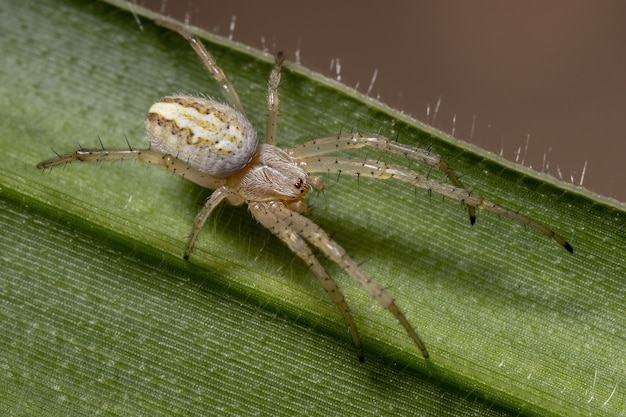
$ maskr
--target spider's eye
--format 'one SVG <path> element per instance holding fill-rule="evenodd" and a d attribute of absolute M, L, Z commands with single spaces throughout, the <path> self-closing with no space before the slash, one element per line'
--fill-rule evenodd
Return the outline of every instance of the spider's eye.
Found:
<path fill-rule="evenodd" d="M 304 191 L 304 180 L 300 178 L 298 178 L 297 182 L 294 184 L 295 188 L 300 190 L 301 193 L 305 192 Z"/>

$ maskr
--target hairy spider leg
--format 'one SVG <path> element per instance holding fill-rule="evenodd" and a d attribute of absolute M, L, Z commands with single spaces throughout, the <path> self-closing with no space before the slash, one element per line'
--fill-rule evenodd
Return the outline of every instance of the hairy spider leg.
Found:
<path fill-rule="evenodd" d="M 220 84 L 221 93 L 228 104 L 240 113 L 245 116 L 246 114 L 236 91 L 234 87 L 226 75 L 217 63 L 215 59 L 200 40 L 194 35 L 178 24 L 162 20 L 155 20 L 156 24 L 179 34 L 186 39 L 197 54 L 214 79 Z"/>
<path fill-rule="evenodd" d="M 266 133 L 264 143 L 272 145 L 276 145 L 279 114 L 279 99 L 278 90 L 281 78 L 282 64 L 284 60 L 283 54 L 280 51 L 275 58 L 275 63 L 270 75 L 268 82 L 267 107 L 266 112 Z"/>
<path fill-rule="evenodd" d="M 184 259 L 188 259 L 192 251 L 198 235 L 203 228 L 212 211 L 225 199 L 233 206 L 240 206 L 244 201 L 240 195 L 232 188 L 228 186 L 221 186 L 213 191 L 211 195 L 207 199 L 203 207 L 197 215 L 194 221 L 190 235 L 183 254 Z"/>
<path fill-rule="evenodd" d="M 338 243 L 333 240 L 322 228 L 304 216 L 288 209 L 281 202 L 271 202 L 267 203 L 249 203 L 250 209 L 254 217 L 266 227 L 288 244 L 292 251 L 308 263 L 310 262 L 310 249 L 303 250 L 302 245 L 296 246 L 291 243 L 298 237 L 303 238 L 319 250 L 329 259 L 341 267 L 348 275 L 361 284 L 364 289 L 385 309 L 389 311 L 400 323 L 405 329 L 415 344 L 420 350 L 424 358 L 428 358 L 429 354 L 425 345 L 391 296 L 386 292 L 382 286 L 360 268 L 357 264 Z M 321 275 L 317 275 L 321 282 L 331 278 L 325 272 Z M 355 339 L 352 326 L 349 327 L 358 352 L 359 348 Z M 314 270 L 315 274 L 320 274 L 319 270 Z"/>
<path fill-rule="evenodd" d="M 256 220 L 286 244 L 292 252 L 302 259 L 313 272 L 333 302 L 337 307 L 346 323 L 355 348 L 358 360 L 363 362 L 364 358 L 362 346 L 357 326 L 354 320 L 344 296 L 334 280 L 327 272 L 312 252 L 309 246 L 301 235 L 301 231 L 294 228 L 287 213 L 297 216 L 301 215 L 291 211 L 279 203 L 262 203 L 250 203 L 249 208 L 251 213 Z"/>
<path fill-rule="evenodd" d="M 44 169 L 75 162 L 93 162 L 123 160 L 135 160 L 145 162 L 154 165 L 162 166 L 174 173 L 205 188 L 215 189 L 225 184 L 223 179 L 213 177 L 194 168 L 185 162 L 170 155 L 164 154 L 152 149 L 112 148 L 82 148 L 75 151 L 52 158 L 41 162 L 37 164 L 37 168 Z"/>
<path fill-rule="evenodd" d="M 242 104 L 234 87 L 226 75 L 217 63 L 215 59 L 198 38 L 183 27 L 174 23 L 162 20 L 156 20 L 156 24 L 178 33 L 188 41 L 203 63 L 220 86 L 222 94 L 229 105 L 245 116 L 246 114 Z M 280 83 L 282 64 L 284 60 L 283 54 L 279 52 L 275 58 L 275 64 L 268 81 L 267 107 L 266 120 L 266 134 L 264 143 L 275 145 L 277 134 L 279 106 L 278 88 Z"/>
<path fill-rule="evenodd" d="M 304 158 L 318 156 L 339 151 L 368 147 L 395 154 L 405 156 L 405 157 L 438 169 L 447 177 L 454 186 L 465 190 L 466 194 L 470 194 L 454 172 L 440 155 L 431 152 L 425 149 L 407 146 L 391 140 L 381 135 L 354 133 L 350 133 L 315 139 L 301 144 L 286 150 L 288 154 L 296 158 Z M 475 224 L 475 209 L 471 205 L 467 205 L 471 225 Z"/>
<path fill-rule="evenodd" d="M 460 188 L 425 177 L 411 170 L 377 161 L 367 160 L 368 161 L 331 157 L 309 157 L 300 159 L 299 164 L 308 173 L 330 173 L 339 172 L 343 175 L 371 177 L 377 179 L 394 179 L 412 186 L 430 191 L 456 201 L 461 202 L 470 207 L 480 209 L 500 215 L 532 229 L 552 239 L 572 254 L 574 249 L 564 238 L 545 225 L 508 208 L 501 206 L 475 194 L 468 194 L 467 190 Z"/>

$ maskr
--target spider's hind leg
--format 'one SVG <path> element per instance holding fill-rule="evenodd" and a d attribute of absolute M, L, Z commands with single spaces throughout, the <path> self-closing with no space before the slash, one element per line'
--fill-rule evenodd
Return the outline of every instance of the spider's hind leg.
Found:
<path fill-rule="evenodd" d="M 169 21 L 161 20 L 155 20 L 156 24 L 179 34 L 186 39 L 197 54 L 214 79 L 218 82 L 223 96 L 227 103 L 243 115 L 246 115 L 237 93 L 234 87 L 213 56 L 199 39 L 180 24 Z"/>
<path fill-rule="evenodd" d="M 279 52 L 275 57 L 275 63 L 270 75 L 268 82 L 267 104 L 266 117 L 266 133 L 264 143 L 272 145 L 276 145 L 279 113 L 279 99 L 278 90 L 281 78 L 282 64 L 284 60 L 283 52 Z"/>

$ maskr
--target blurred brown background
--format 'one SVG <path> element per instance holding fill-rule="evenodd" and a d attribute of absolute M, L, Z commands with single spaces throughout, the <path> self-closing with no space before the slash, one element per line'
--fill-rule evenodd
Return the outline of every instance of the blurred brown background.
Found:
<path fill-rule="evenodd" d="M 335 64 L 339 58 L 341 81 L 366 93 L 375 72 L 377 76 L 370 94 L 388 104 L 465 140 L 539 170 L 584 186 L 601 194 L 626 202 L 626 2 L 620 0 L 584 1 L 565 0 L 510 2 L 496 0 L 462 1 L 355 1 L 321 0 L 302 2 L 282 0 L 260 1 L 229 0 L 217 1 L 188 0 L 184 1 L 135 0 L 139 4 L 246 44 L 275 52 L 282 49 L 292 61 L 298 53 L 302 64 L 334 78 L 337 73 Z M 439 111 L 433 111 L 440 100 Z"/>

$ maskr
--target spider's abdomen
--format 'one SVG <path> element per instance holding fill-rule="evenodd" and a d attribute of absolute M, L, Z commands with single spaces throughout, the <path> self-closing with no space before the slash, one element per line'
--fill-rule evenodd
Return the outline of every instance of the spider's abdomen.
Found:
<path fill-rule="evenodd" d="M 155 103 L 150 109 L 145 123 L 152 147 L 160 152 L 171 155 L 188 163 L 200 171 L 219 178 L 227 177 L 240 170 L 248 164 L 255 152 L 258 144 L 257 134 L 246 117 L 227 105 L 203 98 L 190 96 L 168 96 Z"/>

